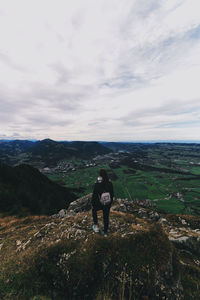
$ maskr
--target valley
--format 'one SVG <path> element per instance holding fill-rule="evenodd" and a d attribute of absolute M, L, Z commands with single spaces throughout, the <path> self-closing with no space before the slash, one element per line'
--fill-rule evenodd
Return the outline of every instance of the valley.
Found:
<path fill-rule="evenodd" d="M 68 144 L 47 140 L 31 143 L 9 142 L 0 144 L 0 258 L 0 299 L 43 300 L 83 299 L 87 300 L 118 299 L 119 294 L 121 299 L 158 299 L 179 300 L 199 299 L 199 289 L 200 267 L 199 252 L 200 232 L 199 228 L 200 202 L 200 144 L 146 143 L 89 143 L 85 142 L 73 143 L 73 150 Z M 91 228 L 93 222 L 91 211 L 91 193 L 100 168 L 106 168 L 114 186 L 115 200 L 110 211 L 110 225 L 107 237 L 94 233 Z M 102 212 L 99 210 L 99 227 L 103 228 Z"/>
<path fill-rule="evenodd" d="M 142 147 L 144 149 L 137 149 L 131 152 L 117 152 L 105 155 L 100 155 L 89 161 L 70 161 L 70 168 L 60 167 L 58 166 L 48 171 L 47 175 L 50 179 L 63 185 L 74 189 L 80 197 L 91 192 L 94 184 L 98 175 L 98 169 L 105 168 L 108 172 L 110 177 L 113 182 L 116 197 L 125 198 L 131 200 L 142 201 L 146 199 L 150 200 L 155 209 L 161 212 L 172 213 L 179 213 L 199 215 L 200 211 L 200 147 L 197 145 L 172 145 L 168 144 L 156 145 L 149 144 Z"/>
<path fill-rule="evenodd" d="M 23 163 L 28 164 L 36 168 L 50 179 L 63 187 L 69 188 L 75 194 L 77 198 L 92 192 L 93 186 L 97 178 L 98 174 L 100 168 L 105 168 L 108 172 L 110 178 L 113 182 L 116 198 L 125 198 L 139 202 L 148 200 L 154 210 L 164 213 L 175 213 L 198 215 L 200 214 L 200 144 L 174 143 L 123 143 L 89 142 L 56 142 L 48 139 L 42 141 L 34 142 L 24 141 L 0 142 L 0 161 L 11 166 L 16 166 Z"/>

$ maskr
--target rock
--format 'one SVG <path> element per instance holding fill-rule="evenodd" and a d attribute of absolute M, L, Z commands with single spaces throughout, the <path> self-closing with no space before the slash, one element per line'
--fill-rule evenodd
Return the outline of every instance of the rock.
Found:
<path fill-rule="evenodd" d="M 113 211 L 117 211 L 119 207 L 118 205 L 112 205 L 111 210 Z"/>
<path fill-rule="evenodd" d="M 187 224 L 186 220 L 179 217 L 180 222 L 184 225 L 188 225 Z"/>
<path fill-rule="evenodd" d="M 114 201 L 119 204 L 120 204 L 124 203 L 122 204 L 127 204 L 129 200 L 126 198 L 124 199 L 118 198 Z"/>
<path fill-rule="evenodd" d="M 67 212 L 67 210 L 65 209 L 61 209 L 63 210 L 60 210 L 58 214 L 59 214 L 59 218 L 60 216 L 61 218 L 66 216 Z"/>
<path fill-rule="evenodd" d="M 158 223 L 165 225 L 169 225 L 169 222 L 164 218 L 160 218 L 158 221 Z"/>
<path fill-rule="evenodd" d="M 141 207 L 138 211 L 138 215 L 143 218 L 147 218 L 148 216 L 148 214 L 146 210 L 142 208 Z"/>
<path fill-rule="evenodd" d="M 92 208 L 91 207 L 92 194 L 89 194 L 72 202 L 70 204 L 68 208 L 69 209 L 63 209 L 58 212 L 58 214 L 55 214 L 50 217 L 57 218 L 65 218 L 69 217 L 74 216 L 78 213 L 88 211 Z"/>
<path fill-rule="evenodd" d="M 54 218 L 67 218 L 73 216 L 77 215 L 76 214 L 73 210 L 69 210 L 69 211 L 65 209 L 63 209 L 59 211 L 58 214 L 55 214 L 51 216 Z"/>
<path fill-rule="evenodd" d="M 17 246 L 19 246 L 23 243 L 19 240 L 17 240 L 16 243 Z"/>
<path fill-rule="evenodd" d="M 200 261 L 198 259 L 194 259 L 195 264 L 199 266 L 200 266 Z"/>
<path fill-rule="evenodd" d="M 188 236 L 182 236 L 180 237 L 176 237 L 178 238 L 173 237 L 169 237 L 169 239 L 178 249 L 182 249 L 187 250 L 197 255 L 200 255 L 200 237 Z"/>
<path fill-rule="evenodd" d="M 128 213 L 132 213 L 135 212 L 134 202 L 127 199 L 116 199 L 116 202 L 115 200 L 114 204 L 111 209 L 115 211 L 119 211 Z"/>
<path fill-rule="evenodd" d="M 69 217 L 77 215 L 75 214 L 77 213 L 72 210 L 68 210 L 70 211 L 67 211 L 66 217 Z"/>
<path fill-rule="evenodd" d="M 34 237 L 39 238 L 43 237 L 42 236 L 40 232 L 39 231 L 35 233 L 34 236 Z"/>
<path fill-rule="evenodd" d="M 58 214 L 51 215 L 53 216 L 51 217 L 58 218 L 65 218 L 73 216 L 77 214 L 77 213 L 89 211 L 91 208 L 92 193 L 91 193 L 70 203 L 68 209 L 64 209 L 60 210 Z M 112 210 L 115 211 L 120 211 L 126 213 L 132 213 L 136 212 L 135 205 L 139 206 L 150 207 L 155 206 L 149 199 L 141 200 L 136 200 L 138 199 L 132 200 L 128 200 L 127 198 L 123 199 L 119 198 L 118 199 L 114 199 L 114 202 L 112 206 Z M 153 212 L 150 217 L 153 220 L 157 220 L 159 219 L 159 215 L 157 213 Z M 139 215 L 143 214 L 142 218 L 147 218 L 148 216 L 147 212 L 143 213 L 142 214 L 142 210 L 140 210 Z"/>
<path fill-rule="evenodd" d="M 125 204 L 122 203 L 114 209 L 113 210 L 124 212 L 128 212 L 127 211 Z"/>
<path fill-rule="evenodd" d="M 158 221 L 160 219 L 160 215 L 156 212 L 153 211 L 149 213 L 149 218 L 155 221 Z"/>
<path fill-rule="evenodd" d="M 26 242 L 22 243 L 22 242 L 18 240 L 17 242 L 16 240 L 17 247 L 18 245 L 17 251 L 25 250 L 28 245 L 29 243 L 30 245 L 31 239 L 27 240 Z"/>
<path fill-rule="evenodd" d="M 194 229 L 193 231 L 197 233 L 200 233 L 200 229 Z"/>
<path fill-rule="evenodd" d="M 89 211 L 91 208 L 91 206 L 92 194 L 88 194 L 90 195 L 85 196 L 74 201 L 70 203 L 69 207 L 68 208 L 68 212 L 71 211 L 75 212 L 76 213 L 85 211 Z"/>
<path fill-rule="evenodd" d="M 187 242 L 189 238 L 188 236 L 184 236 L 176 238 L 172 237 L 169 237 L 169 240 L 179 244 L 183 244 Z"/>
<path fill-rule="evenodd" d="M 63 209 L 59 211 L 58 214 L 51 215 L 53 216 L 51 217 L 58 218 L 62 218 L 66 217 L 67 214 L 67 210 L 65 209 Z"/>
<path fill-rule="evenodd" d="M 134 201 L 133 201 L 136 205 L 144 207 L 156 207 L 156 203 L 154 203 L 149 199 L 137 200 L 139 199 L 134 199 Z"/>

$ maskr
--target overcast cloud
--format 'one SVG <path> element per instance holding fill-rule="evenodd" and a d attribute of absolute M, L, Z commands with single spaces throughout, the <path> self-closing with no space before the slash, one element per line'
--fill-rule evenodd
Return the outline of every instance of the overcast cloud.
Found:
<path fill-rule="evenodd" d="M 36 139 L 51 138 L 57 140 L 96 140 L 119 141 L 152 140 L 199 140 L 200 124 L 200 20 L 199 16 L 200 0 L 77 0 L 73 1 L 59 0 L 0 0 L 0 138 Z"/>

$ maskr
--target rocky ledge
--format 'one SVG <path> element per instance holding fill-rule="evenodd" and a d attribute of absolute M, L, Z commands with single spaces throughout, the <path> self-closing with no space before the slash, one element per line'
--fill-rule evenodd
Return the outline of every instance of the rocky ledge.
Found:
<path fill-rule="evenodd" d="M 139 206 L 135 202 L 124 199 L 116 199 L 112 206 L 110 214 L 110 224 L 107 238 L 95 233 L 91 230 L 92 223 L 91 208 L 91 194 L 74 201 L 67 209 L 63 209 L 57 214 L 50 217 L 30 217 L 22 219 L 2 219 L 0 225 L 0 249 L 1 269 L 0 288 L 0 299 L 35 299 L 32 297 L 23 295 L 28 288 L 30 279 L 32 281 L 31 292 L 38 299 L 42 300 L 44 296 L 51 300 L 79 299 L 96 300 L 106 299 L 113 300 L 117 299 L 124 300 L 140 300 L 163 299 L 167 300 L 192 299 L 199 299 L 200 271 L 200 218 L 183 215 L 165 215 L 157 213 L 153 208 Z M 99 225 L 103 229 L 102 212 L 98 211 Z M 20 287 L 17 295 L 16 288 L 17 283 Z M 10 298 L 5 293 L 10 289 Z"/>
<path fill-rule="evenodd" d="M 164 215 L 157 212 L 149 208 L 138 206 L 138 202 L 127 200 L 129 199 L 116 199 L 113 204 L 111 208 L 111 212 L 116 212 L 123 213 L 126 218 L 130 215 L 134 215 L 139 218 L 129 226 L 129 223 L 125 223 L 118 227 L 114 220 L 111 217 L 110 233 L 118 232 L 125 236 L 130 234 L 134 234 L 133 226 L 137 227 L 135 228 L 136 233 L 141 225 L 139 220 L 141 219 L 146 220 L 146 223 L 149 224 L 149 222 L 155 222 L 161 224 L 170 241 L 179 249 L 190 251 L 197 255 L 200 255 L 200 220 L 197 218 L 193 218 L 189 216 L 184 216 Z M 92 194 L 90 194 L 76 200 L 69 205 L 68 209 L 62 209 L 56 214 L 51 217 L 55 218 L 69 218 L 73 216 L 77 216 L 83 212 L 88 212 L 91 208 L 91 200 Z M 87 215 L 83 216 L 83 222 L 85 222 Z M 141 228 L 145 229 L 145 223 L 144 221 Z M 174 216 L 174 220 L 172 220 L 172 216 Z M 194 219 L 197 221 L 194 223 Z"/>

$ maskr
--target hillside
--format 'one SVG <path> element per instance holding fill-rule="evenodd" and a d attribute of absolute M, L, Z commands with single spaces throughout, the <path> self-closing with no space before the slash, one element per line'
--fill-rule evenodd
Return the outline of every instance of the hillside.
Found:
<path fill-rule="evenodd" d="M 91 227 L 90 195 L 71 203 L 67 210 L 62 210 L 57 214 L 51 217 L 30 217 L 19 219 L 12 217 L 0 219 L 0 258 L 1 262 L 0 271 L 0 299 L 41 300 L 72 300 L 76 299 L 83 300 L 138 300 L 165 299 L 171 300 L 186 299 L 199 299 L 200 271 L 200 232 L 199 228 L 200 219 L 196 217 L 180 215 L 161 215 L 149 209 L 140 207 L 125 199 L 116 199 L 112 208 L 110 219 L 110 228 L 108 237 L 106 238 L 92 232 Z M 100 221 L 100 226 L 102 229 L 102 213 L 99 211 Z"/>
<path fill-rule="evenodd" d="M 95 142 L 76 141 L 70 142 L 59 142 L 49 139 L 34 142 L 28 141 L 22 141 L 17 140 L 15 141 L 0 141 L 0 159 L 5 163 L 12 165 L 16 165 L 22 163 L 28 163 L 36 166 L 40 166 L 49 165 L 54 166 L 61 160 L 74 158 L 85 159 L 91 158 L 97 155 L 101 155 L 106 154 L 112 152 L 112 150 L 102 145 L 101 143 Z"/>
<path fill-rule="evenodd" d="M 36 169 L 28 165 L 23 164 L 13 168 L 4 164 L 0 163 L 0 213 L 15 214 L 25 215 L 30 214 L 51 214 L 59 209 L 63 207 L 67 207 L 71 201 L 73 201 L 75 198 L 74 194 L 68 189 L 60 186 L 50 180 Z"/>
<path fill-rule="evenodd" d="M 11 154 L 17 154 L 21 153 L 25 151 L 34 145 L 34 142 L 26 140 L 22 140 L 4 141 L 0 140 L 0 151 L 1 149 L 2 153 Z"/>
<path fill-rule="evenodd" d="M 44 162 L 47 164 L 52 164 L 54 165 L 59 161 L 64 159 L 73 157 L 78 158 L 90 158 L 93 156 L 104 154 L 111 152 L 111 150 L 101 145 L 100 143 L 96 142 L 86 142 L 82 141 L 72 142 L 58 142 L 48 139 L 41 141 L 35 143 L 33 147 L 29 148 L 28 151 L 32 156 L 32 160 L 36 160 L 39 158 Z"/>

